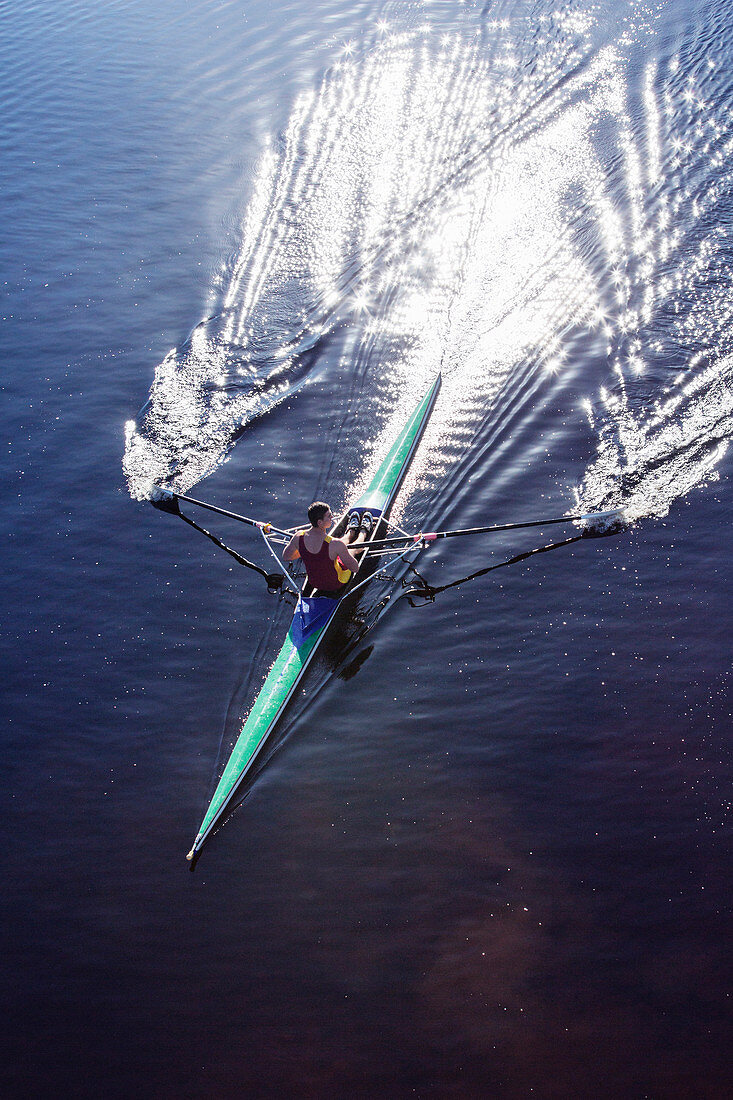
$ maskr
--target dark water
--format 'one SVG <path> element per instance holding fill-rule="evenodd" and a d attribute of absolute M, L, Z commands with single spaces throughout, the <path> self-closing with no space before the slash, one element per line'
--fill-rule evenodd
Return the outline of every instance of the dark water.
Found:
<path fill-rule="evenodd" d="M 725 0 L 582 4 L 367 3 L 47 2 L 0 6 L 2 267 L 4 639 L 3 1096 L 186 1097 L 284 1096 L 721 1097 L 729 1093 L 731 576 L 728 570 L 733 379 L 731 10 Z M 368 475 L 410 405 L 440 368 L 444 391 L 397 508 L 405 526 L 469 525 L 626 504 L 631 526 L 618 537 L 583 541 L 447 593 L 419 611 L 399 600 L 355 651 L 314 672 L 276 753 L 190 875 L 184 859 L 225 756 L 286 627 L 288 610 L 206 540 L 141 502 L 154 481 L 287 525 L 315 495 L 341 506 Z M 421 560 L 436 585 L 550 539 L 550 532 L 445 544 Z M 242 528 L 217 530 L 253 558 L 262 552 Z"/>

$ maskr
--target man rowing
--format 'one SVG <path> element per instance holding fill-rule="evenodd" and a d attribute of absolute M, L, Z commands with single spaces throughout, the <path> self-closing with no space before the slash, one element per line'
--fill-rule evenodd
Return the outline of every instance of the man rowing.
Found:
<path fill-rule="evenodd" d="M 283 558 L 287 563 L 301 558 L 305 566 L 309 583 L 323 595 L 338 596 L 350 578 L 359 568 L 359 561 L 351 550 L 360 553 L 374 526 L 374 521 L 370 512 L 366 511 L 361 515 L 356 511 L 351 513 L 343 539 L 329 536 L 328 531 L 334 520 L 329 504 L 317 500 L 308 509 L 308 517 L 311 527 L 306 531 L 296 532 L 283 552 Z"/>

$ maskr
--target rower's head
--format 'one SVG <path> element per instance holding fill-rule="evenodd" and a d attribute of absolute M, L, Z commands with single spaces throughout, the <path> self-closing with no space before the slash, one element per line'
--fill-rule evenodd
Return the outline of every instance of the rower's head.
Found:
<path fill-rule="evenodd" d="M 326 531 L 333 521 L 332 513 L 329 505 L 321 501 L 316 501 L 311 504 L 307 513 L 309 521 L 313 528 L 320 528 Z"/>

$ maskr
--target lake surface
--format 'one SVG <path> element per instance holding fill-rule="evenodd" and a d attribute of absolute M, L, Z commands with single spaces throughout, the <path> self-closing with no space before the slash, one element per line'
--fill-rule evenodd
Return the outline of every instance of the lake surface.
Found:
<path fill-rule="evenodd" d="M 731 1091 L 730 1038 L 731 442 L 733 435 L 733 14 L 726 0 L 354 3 L 44 0 L 0 7 L 0 128 L 3 408 L 3 875 L 4 1096 L 18 1097 L 722 1097 Z M 184 860 L 243 719 L 287 629 L 289 607 L 209 542 L 144 502 L 156 483 L 286 527 L 298 523 L 314 497 L 341 509 L 368 479 L 409 410 L 439 370 L 444 388 L 393 515 L 410 530 L 481 525 L 625 505 L 628 525 L 613 537 L 581 540 L 447 591 L 415 610 L 393 588 L 385 614 L 354 647 L 346 633 L 312 673 L 242 804 L 205 848 L 193 874 Z M 551 529 L 438 543 L 418 568 L 437 586 L 564 536 Z M 262 565 L 265 547 L 242 526 L 209 516 L 203 523 Z"/>

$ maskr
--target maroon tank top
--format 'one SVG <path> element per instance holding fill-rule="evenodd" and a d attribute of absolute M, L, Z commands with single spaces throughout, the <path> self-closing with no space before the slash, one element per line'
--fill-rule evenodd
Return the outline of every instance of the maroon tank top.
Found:
<path fill-rule="evenodd" d="M 329 543 L 325 538 L 319 551 L 315 554 L 309 551 L 305 544 L 304 536 L 300 534 L 298 542 L 299 553 L 305 565 L 309 582 L 314 588 L 329 592 L 339 591 L 343 586 L 338 575 L 335 562 L 330 559 L 329 552 Z"/>

